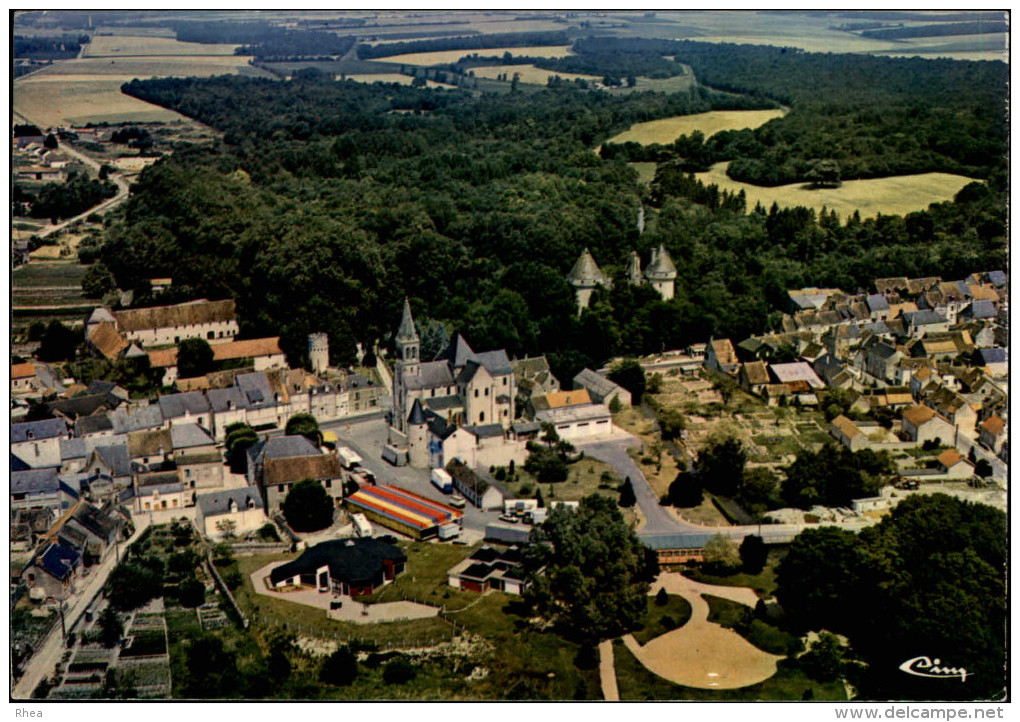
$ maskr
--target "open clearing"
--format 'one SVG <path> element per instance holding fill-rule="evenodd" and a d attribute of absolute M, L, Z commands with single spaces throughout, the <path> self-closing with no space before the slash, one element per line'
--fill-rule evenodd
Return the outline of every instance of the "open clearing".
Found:
<path fill-rule="evenodd" d="M 34 75 L 15 83 L 13 98 L 14 110 L 42 127 L 53 127 L 59 125 L 110 122 L 162 122 L 180 120 L 184 117 L 177 113 L 123 94 L 119 89 L 122 84 L 131 80 L 135 76 L 85 76 Z"/>
<path fill-rule="evenodd" d="M 476 54 L 481 57 L 500 57 L 509 52 L 513 56 L 517 57 L 522 56 L 553 58 L 563 57 L 572 54 L 569 46 L 532 46 L 528 47 L 465 49 L 406 54 L 372 59 L 378 62 L 384 62 L 426 66 L 455 63 L 463 57 Z"/>
<path fill-rule="evenodd" d="M 388 73 L 386 74 L 364 74 L 344 75 L 345 79 L 365 83 L 369 83 L 379 82 L 388 84 L 393 83 L 397 83 L 403 85 L 411 85 L 414 79 L 410 76 L 397 73 Z M 455 88 L 456 86 L 437 82 L 432 80 L 427 80 L 427 87 L 432 88 Z"/>
<path fill-rule="evenodd" d="M 662 573 L 650 590 L 650 595 L 662 588 L 687 600 L 692 608 L 690 622 L 641 646 L 631 634 L 623 637 L 624 644 L 646 668 L 663 678 L 680 685 L 705 689 L 735 689 L 759 683 L 773 676 L 777 670 L 777 663 L 782 657 L 761 651 L 734 631 L 708 621 L 709 605 L 701 595 L 708 592 L 753 608 L 758 599 L 753 590 L 702 584 L 673 573 Z"/>
<path fill-rule="evenodd" d="M 783 117 L 784 111 L 777 109 L 772 110 L 716 111 L 667 118 L 635 124 L 627 130 L 611 138 L 606 142 L 621 143 L 632 141 L 645 145 L 654 143 L 669 144 L 681 136 L 700 131 L 707 138 L 721 131 L 728 130 L 753 129 L 761 126 L 773 119 Z"/>
<path fill-rule="evenodd" d="M 949 173 L 929 173 L 846 181 L 838 188 L 822 188 L 812 190 L 802 183 L 766 188 L 736 181 L 725 174 L 729 163 L 716 163 L 708 172 L 695 174 L 704 184 L 715 183 L 722 190 L 737 192 L 743 190 L 747 195 L 747 208 L 753 208 L 757 202 L 768 208 L 775 202 L 785 208 L 800 206 L 821 210 L 823 206 L 838 213 L 845 218 L 858 209 L 863 217 L 872 217 L 880 213 L 902 215 L 927 208 L 930 204 L 951 200 L 966 184 L 975 182 L 973 178 Z"/>
<path fill-rule="evenodd" d="M 127 76 L 131 78 L 207 76 L 237 73 L 246 70 L 253 72 L 261 72 L 249 66 L 247 57 L 230 55 L 224 56 L 198 56 L 176 55 L 152 56 L 116 58 L 83 58 L 59 62 L 30 76 L 29 79 L 54 76 L 86 75 L 90 76 L 103 75 Z"/>
<path fill-rule="evenodd" d="M 86 46 L 82 56 L 86 58 L 93 57 L 122 56 L 232 56 L 237 45 L 231 44 L 208 44 L 188 42 L 182 42 L 170 37 L 116 36 L 100 36 L 96 35 Z"/>
<path fill-rule="evenodd" d="M 477 77 L 495 80 L 498 75 L 505 73 L 509 79 L 517 72 L 520 76 L 520 81 L 524 83 L 545 85 L 550 77 L 557 76 L 566 81 L 572 81 L 576 79 L 583 79 L 589 81 L 601 81 L 600 77 L 580 74 L 557 72 L 539 68 L 532 65 L 497 65 L 471 68 Z"/>

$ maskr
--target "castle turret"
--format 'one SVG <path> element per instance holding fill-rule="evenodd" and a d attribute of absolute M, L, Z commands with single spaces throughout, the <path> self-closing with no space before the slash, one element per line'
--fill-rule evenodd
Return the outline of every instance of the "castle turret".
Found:
<path fill-rule="evenodd" d="M 320 374 L 324 372 L 329 364 L 329 353 L 328 336 L 326 333 L 318 332 L 309 334 L 308 339 L 308 353 L 310 365 L 313 373 Z"/>
<path fill-rule="evenodd" d="M 643 281 L 640 258 L 636 251 L 631 251 L 627 268 L 627 276 L 630 283 L 636 286 L 640 285 Z"/>
<path fill-rule="evenodd" d="M 669 300 L 674 297 L 675 281 L 677 274 L 677 269 L 663 244 L 657 250 L 653 250 L 651 262 L 645 272 L 645 276 L 664 300 Z"/>
<path fill-rule="evenodd" d="M 406 403 L 408 380 L 418 377 L 420 366 L 419 352 L 420 346 L 420 340 L 415 327 L 408 300 L 405 296 L 405 302 L 401 322 L 395 338 L 396 354 L 395 371 L 393 377 L 393 398 L 394 412 L 393 417 L 399 431 L 406 432 Z"/>
<path fill-rule="evenodd" d="M 427 468 L 429 455 L 428 450 L 427 427 L 427 418 L 419 399 L 415 398 L 410 413 L 407 418 L 407 441 L 409 456 L 409 465 L 415 468 Z"/>
<path fill-rule="evenodd" d="M 578 315 L 588 306 L 591 295 L 595 288 L 600 285 L 607 288 L 611 287 L 611 280 L 601 271 L 587 248 L 585 248 L 567 277 L 568 282 L 576 288 Z"/>

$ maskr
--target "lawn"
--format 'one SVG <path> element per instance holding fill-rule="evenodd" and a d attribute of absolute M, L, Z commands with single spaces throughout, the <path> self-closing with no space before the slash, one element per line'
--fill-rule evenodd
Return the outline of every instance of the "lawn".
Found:
<path fill-rule="evenodd" d="M 447 571 L 479 548 L 480 544 L 469 546 L 412 542 L 402 542 L 398 544 L 403 548 L 408 558 L 406 571 L 397 580 L 395 584 L 388 585 L 378 592 L 361 600 L 369 603 L 398 601 L 402 599 L 400 592 L 418 601 L 442 607 L 449 611 L 458 610 L 478 599 L 479 595 L 471 592 L 453 589 L 447 585 Z"/>
<path fill-rule="evenodd" d="M 749 642 L 763 651 L 773 654 L 788 655 L 798 648 L 798 638 L 774 626 L 757 619 L 747 620 L 747 616 L 751 613 L 750 608 L 737 602 L 707 594 L 702 594 L 710 609 L 708 621 L 734 630 Z"/>
<path fill-rule="evenodd" d="M 73 262 L 34 263 L 34 262 L 19 267 L 12 272 L 12 285 L 14 289 L 47 286 L 80 287 L 81 281 L 89 267 Z"/>
<path fill-rule="evenodd" d="M 627 164 L 638 173 L 638 182 L 648 184 L 653 181 L 657 168 L 657 163 L 653 162 L 632 162 Z"/>
<path fill-rule="evenodd" d="M 657 605 L 655 596 L 648 596 L 646 612 L 642 621 L 643 627 L 633 633 L 633 637 L 642 645 L 653 639 L 674 629 L 681 627 L 689 621 L 692 611 L 690 603 L 680 595 L 667 595 L 668 600 L 666 605 L 662 606 Z M 672 623 L 663 624 L 663 617 L 671 618 Z"/>
<path fill-rule="evenodd" d="M 931 204 L 951 200 L 960 190 L 975 179 L 955 174 L 933 173 L 844 181 L 838 189 L 812 189 L 801 183 L 797 183 L 768 188 L 732 180 L 726 174 L 727 162 L 714 164 L 709 171 L 694 174 L 705 184 L 717 184 L 720 189 L 735 193 L 744 190 L 749 208 L 760 202 L 766 208 L 775 203 L 782 207 L 802 206 L 818 210 L 824 207 L 836 211 L 843 220 L 858 210 L 863 218 L 879 215 L 901 215 L 925 209 Z"/>
<path fill-rule="evenodd" d="M 682 570 L 684 575 L 696 581 L 708 584 L 723 586 L 748 587 L 754 590 L 759 597 L 766 598 L 774 594 L 776 587 L 775 562 L 771 559 L 763 571 L 754 575 L 742 572 L 730 575 L 722 576 L 708 574 L 698 568 Z"/>
<path fill-rule="evenodd" d="M 712 690 L 684 687 L 665 680 L 646 669 L 633 655 L 620 640 L 616 640 L 613 647 L 616 673 L 621 699 L 626 701 L 645 700 L 736 701 L 792 701 L 806 699 L 838 701 L 846 701 L 845 691 L 841 683 L 820 683 L 809 678 L 798 668 L 786 660 L 780 662 L 777 674 L 761 683 L 740 689 L 724 690 Z"/>

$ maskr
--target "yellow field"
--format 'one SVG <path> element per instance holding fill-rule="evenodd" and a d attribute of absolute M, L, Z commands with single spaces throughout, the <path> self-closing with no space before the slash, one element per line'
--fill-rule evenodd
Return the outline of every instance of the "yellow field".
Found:
<path fill-rule="evenodd" d="M 805 184 L 792 184 L 771 188 L 756 186 L 735 181 L 726 176 L 727 163 L 714 164 L 708 172 L 695 174 L 704 184 L 715 183 L 722 189 L 736 192 L 743 189 L 747 197 L 747 208 L 752 208 L 759 202 L 768 209 L 774 201 L 781 207 L 805 206 L 819 210 L 823 207 L 836 211 L 844 219 L 858 209 L 862 217 L 873 217 L 880 213 L 900 215 L 927 208 L 931 203 L 951 200 L 959 190 L 974 180 L 963 176 L 943 173 L 931 173 L 875 179 L 844 181 L 840 188 L 809 190 Z"/>
<path fill-rule="evenodd" d="M 578 78 L 590 81 L 601 81 L 600 77 L 580 74 L 557 72 L 538 68 L 533 65 L 500 65 L 498 66 L 490 66 L 476 67 L 472 69 L 477 77 L 495 79 L 498 75 L 506 73 L 508 78 L 512 78 L 515 72 L 520 75 L 520 82 L 534 84 L 545 85 L 551 76 L 558 76 L 567 82 Z"/>
<path fill-rule="evenodd" d="M 347 79 L 353 80 L 357 82 L 368 83 L 380 82 L 385 83 L 398 83 L 402 85 L 409 85 L 413 82 L 413 77 L 397 73 L 390 73 L 388 74 L 350 74 L 343 76 Z M 427 80 L 427 87 L 434 88 L 452 88 L 457 87 L 450 84 L 439 83 L 432 80 Z"/>
<path fill-rule="evenodd" d="M 717 111 L 667 118 L 636 124 L 626 131 L 612 138 L 607 142 L 618 143 L 633 141 L 642 144 L 669 144 L 681 136 L 700 130 L 707 138 L 718 132 L 725 130 L 753 129 L 784 115 L 783 111 L 776 109 L 753 111 Z"/>
<path fill-rule="evenodd" d="M 181 42 L 169 37 L 119 36 L 95 36 L 86 46 L 82 57 L 109 56 L 205 56 L 210 55 L 223 56 L 232 56 L 236 45 L 228 44 L 208 44 Z"/>
<path fill-rule="evenodd" d="M 95 75 L 48 75 L 34 74 L 14 83 L 13 104 L 14 110 L 41 127 L 49 128 L 61 125 L 108 122 L 151 122 L 180 120 L 184 117 L 177 113 L 120 93 L 120 86 L 137 76 Z"/>
<path fill-rule="evenodd" d="M 563 57 L 572 54 L 569 46 L 534 46 L 530 47 L 467 49 L 405 54 L 374 59 L 374 61 L 425 66 L 454 63 L 463 57 L 474 54 L 481 56 L 503 56 L 507 51 L 513 56 L 525 56 L 549 58 Z"/>

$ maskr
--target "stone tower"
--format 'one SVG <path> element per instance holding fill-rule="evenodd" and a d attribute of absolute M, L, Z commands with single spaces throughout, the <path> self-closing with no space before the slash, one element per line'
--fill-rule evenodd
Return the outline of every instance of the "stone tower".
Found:
<path fill-rule="evenodd" d="M 567 277 L 568 282 L 575 287 L 579 314 L 588 306 L 592 293 L 596 287 L 600 285 L 607 288 L 611 287 L 611 280 L 601 271 L 587 248 L 585 248 Z"/>
<path fill-rule="evenodd" d="M 405 296 L 405 302 L 401 322 L 395 338 L 396 354 L 395 371 L 393 377 L 393 419 L 399 431 L 406 433 L 407 429 L 407 410 L 406 401 L 408 380 L 419 376 L 420 364 L 419 352 L 420 348 L 420 340 L 416 330 L 410 308 L 408 300 Z"/>
<path fill-rule="evenodd" d="M 427 418 L 421 403 L 419 399 L 415 398 L 410 413 L 407 418 L 407 442 L 409 454 L 409 465 L 414 468 L 427 468 L 429 459 L 427 432 Z"/>
<path fill-rule="evenodd" d="M 632 285 L 638 286 L 642 284 L 643 280 L 641 268 L 640 258 L 636 251 L 631 251 L 627 268 L 627 278 Z"/>
<path fill-rule="evenodd" d="M 320 374 L 324 372 L 329 364 L 329 355 L 328 334 L 321 332 L 308 334 L 308 352 L 309 360 L 313 373 Z"/>
<path fill-rule="evenodd" d="M 646 277 L 654 288 L 665 301 L 674 298 L 675 282 L 677 270 L 664 245 L 660 244 L 659 249 L 653 250 L 651 262 L 645 272 Z"/>

